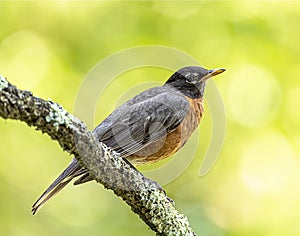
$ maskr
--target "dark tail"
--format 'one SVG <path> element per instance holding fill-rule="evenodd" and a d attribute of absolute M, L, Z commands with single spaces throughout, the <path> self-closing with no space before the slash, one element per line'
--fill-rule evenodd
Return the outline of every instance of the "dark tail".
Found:
<path fill-rule="evenodd" d="M 52 183 L 40 197 L 34 204 L 32 207 L 32 213 L 34 214 L 50 199 L 54 196 L 62 189 L 74 178 L 81 175 L 86 176 L 87 174 L 87 170 L 81 167 L 77 160 L 74 158 L 67 168 L 63 171 L 59 177 Z"/>

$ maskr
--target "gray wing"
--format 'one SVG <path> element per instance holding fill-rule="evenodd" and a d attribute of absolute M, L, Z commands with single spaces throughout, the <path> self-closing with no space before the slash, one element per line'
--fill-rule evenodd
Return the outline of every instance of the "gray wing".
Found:
<path fill-rule="evenodd" d="M 190 105 L 186 98 L 180 94 L 168 91 L 135 103 L 133 103 L 134 99 L 118 108 L 97 127 L 95 128 L 94 133 L 99 140 L 117 152 L 118 152 L 124 157 L 137 152 L 148 145 L 158 140 L 178 127 L 178 126 L 185 117 Z"/>

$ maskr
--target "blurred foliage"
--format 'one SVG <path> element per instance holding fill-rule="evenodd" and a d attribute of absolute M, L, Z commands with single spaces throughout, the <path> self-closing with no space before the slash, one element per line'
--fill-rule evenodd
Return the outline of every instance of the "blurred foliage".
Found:
<path fill-rule="evenodd" d="M 299 45 L 300 1 L 193 1 L 189 2 L 147 1 L 110 1 L 63 1 L 59 2 L 25 1 L 0 1 L 0 73 L 20 88 L 30 90 L 36 95 L 46 99 L 50 97 L 64 106 L 67 110 L 72 111 L 77 92 L 86 74 L 97 62 L 117 51 L 140 45 L 163 45 L 179 49 L 193 56 L 206 67 L 225 67 L 227 71 L 215 80 L 223 97 L 227 116 L 226 137 L 222 152 L 217 163 L 208 175 L 200 178 L 198 174 L 209 140 L 212 127 L 207 114 L 200 125 L 200 145 L 194 159 L 185 172 L 165 187 L 166 191 L 175 201 L 178 209 L 189 217 L 193 227 L 199 235 L 273 235 L 300 235 L 299 218 L 300 170 L 300 111 L 298 107 L 300 98 L 300 49 Z M 77 187 L 69 186 L 34 217 L 30 213 L 31 204 L 69 162 L 70 157 L 45 135 L 36 132 L 21 122 L 0 120 L 1 159 L 0 172 L 0 235 L 36 235 L 154 235 L 122 201 L 96 183 L 91 183 Z M 142 68 L 121 76 L 109 89 L 98 102 L 95 125 L 112 111 L 124 92 L 137 85 L 150 80 L 160 84 L 170 75 L 169 71 L 152 68 Z"/>

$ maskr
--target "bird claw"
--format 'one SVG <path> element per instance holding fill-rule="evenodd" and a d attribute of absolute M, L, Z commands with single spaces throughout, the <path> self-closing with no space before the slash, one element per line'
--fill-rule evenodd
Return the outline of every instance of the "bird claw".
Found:
<path fill-rule="evenodd" d="M 153 184 L 154 186 L 155 184 L 156 189 L 157 189 L 166 196 L 167 200 L 174 206 L 175 206 L 175 201 L 169 197 L 167 196 L 166 192 L 156 181 L 150 180 Z"/>
<path fill-rule="evenodd" d="M 175 201 L 169 197 L 167 196 L 166 195 L 167 200 L 174 206 L 175 206 Z"/>

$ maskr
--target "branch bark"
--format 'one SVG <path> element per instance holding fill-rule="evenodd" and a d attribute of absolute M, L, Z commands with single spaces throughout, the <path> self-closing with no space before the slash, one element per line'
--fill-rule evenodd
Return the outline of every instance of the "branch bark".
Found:
<path fill-rule="evenodd" d="M 62 149 L 72 154 L 80 162 L 82 166 L 86 167 L 95 180 L 111 190 L 125 201 L 131 208 L 133 212 L 137 213 L 144 222 L 158 235 L 168 236 L 173 235 L 196 235 L 190 226 L 187 217 L 181 214 L 175 209 L 173 201 L 168 198 L 160 186 L 155 182 L 147 178 L 124 161 L 118 154 L 103 144 L 98 142 L 92 134 L 81 121 L 63 109 L 59 104 L 36 97 L 29 91 L 20 90 L 8 82 L 4 77 L 0 75 L 0 116 L 5 119 L 13 119 L 22 121 L 42 132 L 48 134 L 51 138 L 59 143 Z"/>

